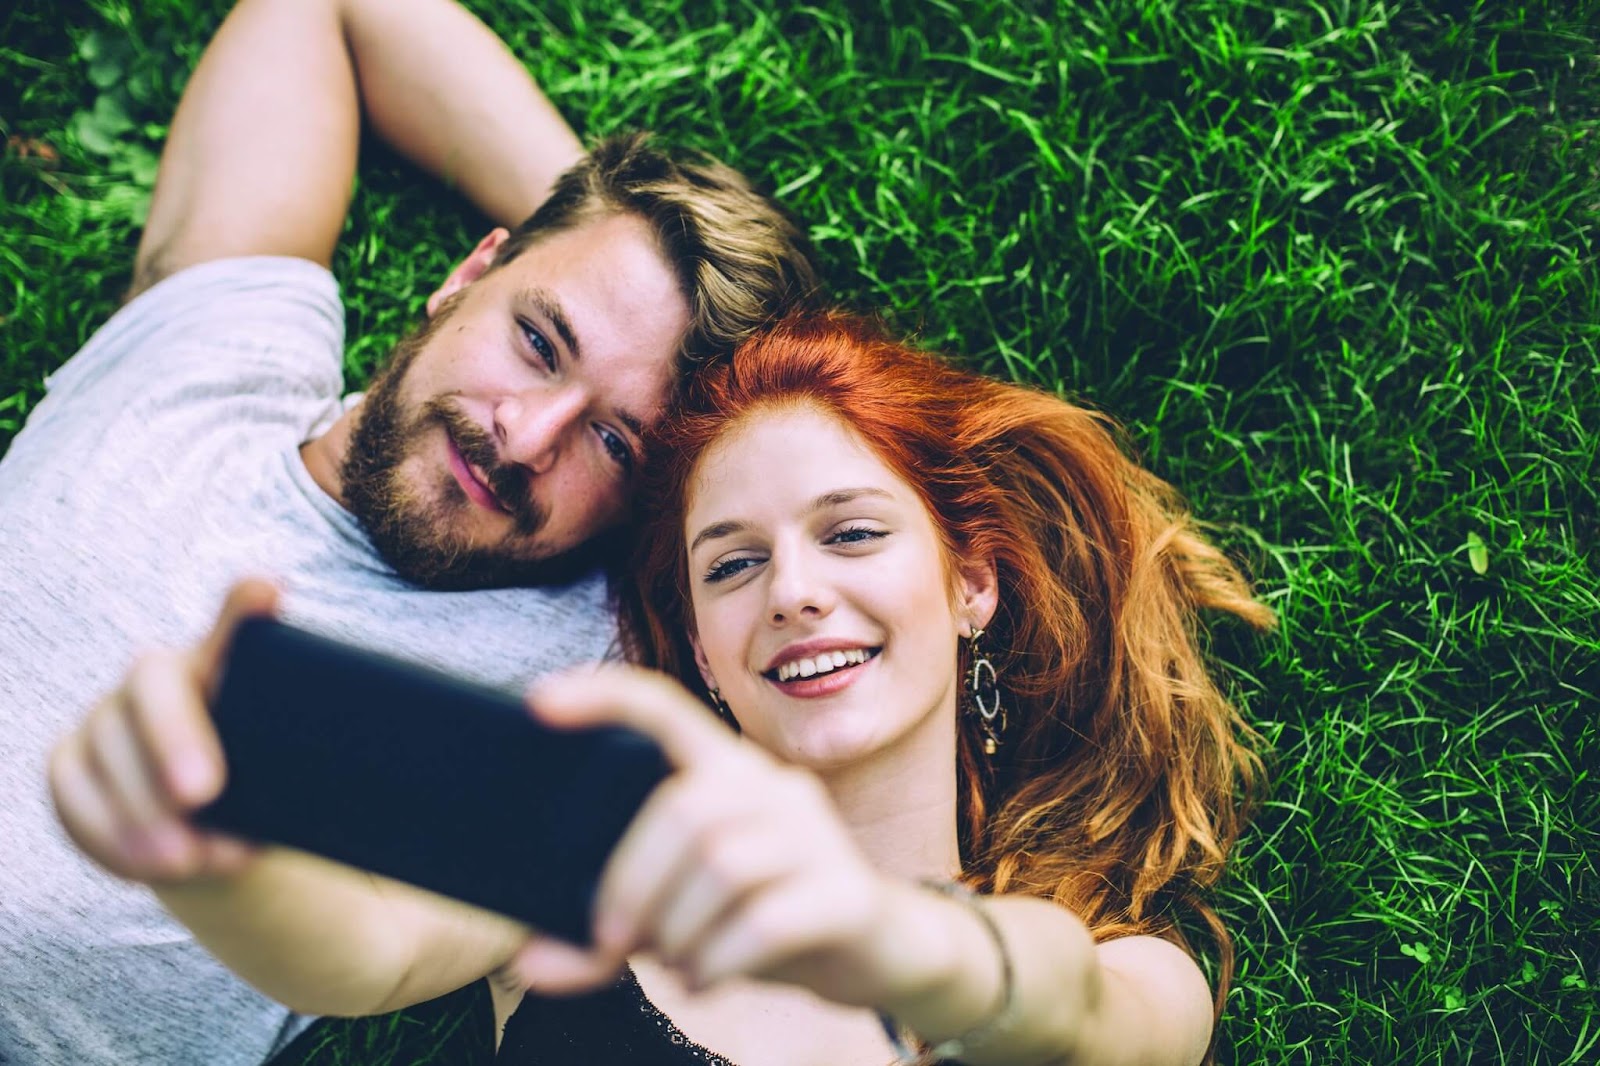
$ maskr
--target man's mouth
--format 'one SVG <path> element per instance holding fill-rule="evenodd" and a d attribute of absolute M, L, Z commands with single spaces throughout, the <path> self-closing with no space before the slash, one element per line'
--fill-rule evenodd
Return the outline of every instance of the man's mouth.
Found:
<path fill-rule="evenodd" d="M 447 448 L 451 472 L 463 491 L 474 503 L 487 510 L 501 514 L 510 514 L 509 509 L 503 505 L 489 485 L 487 477 L 463 455 L 452 434 L 446 429 Z"/>

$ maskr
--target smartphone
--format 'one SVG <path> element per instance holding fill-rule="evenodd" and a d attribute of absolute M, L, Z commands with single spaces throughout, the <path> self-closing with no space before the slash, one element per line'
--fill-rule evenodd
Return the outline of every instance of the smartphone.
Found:
<path fill-rule="evenodd" d="M 540 725 L 517 697 L 416 665 L 353 647 L 265 618 L 251 618 L 236 630 L 213 713 L 227 765 L 223 794 L 196 815 L 197 823 L 253 840 L 291 846 L 497 911 L 578 945 L 589 945 L 595 891 L 606 859 L 650 792 L 669 772 L 664 756 L 654 741 L 635 731 L 614 727 L 562 732 Z"/>

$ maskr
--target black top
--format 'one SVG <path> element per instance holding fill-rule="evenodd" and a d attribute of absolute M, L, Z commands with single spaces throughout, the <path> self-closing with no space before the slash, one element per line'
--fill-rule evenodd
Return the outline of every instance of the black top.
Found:
<path fill-rule="evenodd" d="M 502 1066 L 679 1066 L 736 1066 L 731 1061 L 688 1039 L 647 997 L 629 968 L 615 985 L 591 994 L 567 998 L 525 997 L 506 1025 L 497 1061 Z"/>

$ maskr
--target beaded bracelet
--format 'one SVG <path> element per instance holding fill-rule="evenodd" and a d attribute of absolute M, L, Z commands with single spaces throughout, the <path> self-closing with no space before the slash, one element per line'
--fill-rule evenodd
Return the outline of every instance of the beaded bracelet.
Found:
<path fill-rule="evenodd" d="M 993 1014 L 963 1034 L 918 1051 L 914 1045 L 917 1040 L 884 1011 L 878 1011 L 879 1020 L 897 1057 L 892 1066 L 927 1066 L 959 1058 L 968 1051 L 987 1042 L 1011 1024 L 1017 1008 L 1014 968 L 1010 951 L 999 927 L 986 907 L 971 890 L 959 883 L 927 880 L 920 884 L 963 904 L 980 919 L 997 950 L 1001 972 L 1001 992 L 999 1005 Z"/>

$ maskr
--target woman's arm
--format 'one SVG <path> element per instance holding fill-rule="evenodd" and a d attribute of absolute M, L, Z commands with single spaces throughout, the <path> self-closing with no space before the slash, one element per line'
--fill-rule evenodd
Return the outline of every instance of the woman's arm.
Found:
<path fill-rule="evenodd" d="M 220 960 L 271 997 L 307 1014 L 373 1014 L 434 997 L 488 973 L 509 958 L 528 936 L 527 927 L 484 911 L 302 853 L 280 848 L 259 849 L 192 825 L 189 816 L 221 792 L 226 768 L 206 703 L 220 676 L 224 650 L 238 621 L 249 615 L 272 613 L 276 592 L 261 582 L 244 582 L 232 591 L 215 628 L 196 651 L 147 655 L 53 752 L 48 773 L 58 816 L 82 851 L 116 875 L 151 884 L 164 902 Z"/>
<path fill-rule="evenodd" d="M 810 773 L 780 765 L 754 745 L 737 738 L 668 678 L 644 671 L 616 668 L 542 682 L 531 701 L 548 723 L 569 726 L 621 723 L 648 733 L 660 743 L 677 772 L 650 797 L 608 862 L 596 902 L 596 949 L 584 952 L 550 941 L 532 941 L 512 966 L 524 984 L 549 994 L 582 991 L 609 981 L 631 953 L 647 951 L 698 988 L 739 976 L 796 984 L 838 1004 L 882 1009 L 932 1045 L 974 1034 L 958 1057 L 973 1066 L 1024 1064 L 1192 1064 L 1202 1061 L 1211 1031 L 1210 996 L 1199 968 L 1180 949 L 1149 936 L 1096 945 L 1082 920 L 1052 902 L 1023 896 L 962 900 L 880 872 L 863 855 L 820 782 Z M 1014 991 L 1006 1003 L 1006 964 Z"/>
<path fill-rule="evenodd" d="M 1083 923 L 1067 910 L 1048 901 L 1022 896 L 987 897 L 963 902 L 925 888 L 905 887 L 876 948 L 887 967 L 886 979 L 904 990 L 888 992 L 879 1005 L 896 1021 L 932 1045 L 973 1035 L 960 1054 L 961 1061 L 977 1066 L 1054 1063 L 1117 1066 L 1124 1064 L 1196 1064 L 1203 1060 L 1212 1029 L 1212 1002 L 1205 978 L 1194 961 L 1177 946 L 1154 936 L 1135 936 L 1096 945 Z M 1011 968 L 1012 992 L 1006 1003 L 1003 967 Z M 982 907 L 994 924 L 988 926 L 973 908 Z"/>

